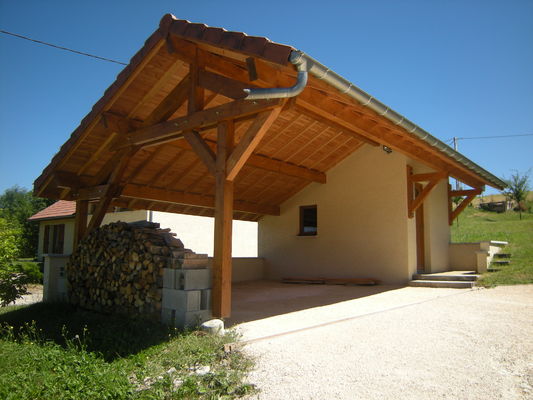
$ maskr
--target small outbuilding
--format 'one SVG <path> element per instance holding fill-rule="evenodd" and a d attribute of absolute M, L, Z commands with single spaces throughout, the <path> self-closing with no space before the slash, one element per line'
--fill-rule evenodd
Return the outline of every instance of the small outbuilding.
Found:
<path fill-rule="evenodd" d="M 259 221 L 258 254 L 264 258 L 266 278 L 327 276 L 332 278 L 373 277 L 387 283 L 406 283 L 415 271 L 435 272 L 449 269 L 449 224 L 486 185 L 501 189 L 505 183 L 303 52 L 267 39 L 184 21 L 165 14 L 159 26 L 84 119 L 35 182 L 35 195 L 77 202 L 75 242 L 100 225 L 110 206 L 215 217 L 212 308 L 215 316 L 230 316 L 232 260 L 231 254 L 232 220 Z M 454 192 L 448 185 L 451 176 L 471 188 Z M 463 196 L 463 202 L 452 210 L 452 197 Z M 92 219 L 87 223 L 88 203 L 95 203 Z"/>

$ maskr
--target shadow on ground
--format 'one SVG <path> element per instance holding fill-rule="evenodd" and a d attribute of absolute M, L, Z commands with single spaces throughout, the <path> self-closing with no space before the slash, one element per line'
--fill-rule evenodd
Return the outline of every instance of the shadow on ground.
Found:
<path fill-rule="evenodd" d="M 137 319 L 131 319 L 123 316 L 107 315 L 80 309 L 64 303 L 37 303 L 27 306 L 13 306 L 0 310 L 0 325 L 7 324 L 14 327 L 16 332 L 20 334 L 26 324 L 30 324 L 35 320 L 35 326 L 40 332 L 39 336 L 43 340 L 52 341 L 64 346 L 66 338 L 71 339 L 78 335 L 87 346 L 87 350 L 101 353 L 108 362 L 120 357 L 124 357 L 138 353 L 142 350 L 168 340 L 180 332 L 153 321 Z M 0 329 L 0 335 L 4 334 Z"/>
<path fill-rule="evenodd" d="M 227 326 L 258 320 L 274 316 L 332 304 L 374 295 L 397 289 L 404 286 L 353 286 L 335 285 L 289 284 L 272 281 L 252 281 L 232 284 L 232 316 L 225 321 Z"/>

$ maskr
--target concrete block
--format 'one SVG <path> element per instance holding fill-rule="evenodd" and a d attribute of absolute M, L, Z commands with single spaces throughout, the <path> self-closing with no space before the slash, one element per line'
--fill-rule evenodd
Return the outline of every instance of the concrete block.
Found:
<path fill-rule="evenodd" d="M 182 269 L 206 269 L 208 266 L 208 259 L 207 257 L 205 258 L 186 258 L 182 260 L 180 260 L 180 265 Z"/>
<path fill-rule="evenodd" d="M 185 290 L 198 290 L 207 289 L 211 288 L 211 271 L 208 269 L 186 269 L 184 270 L 176 270 L 176 289 Z"/>
<path fill-rule="evenodd" d="M 175 279 L 176 277 L 175 270 L 168 268 L 163 268 L 163 287 L 165 288 L 174 289 L 175 287 Z"/>
<path fill-rule="evenodd" d="M 201 298 L 201 292 L 198 290 L 180 290 L 170 289 L 164 288 L 162 296 L 162 307 L 165 308 L 177 310 L 178 313 L 182 311 L 196 311 L 200 310 Z"/>
<path fill-rule="evenodd" d="M 207 310 L 211 309 L 211 289 L 204 289 L 206 290 L 201 290 L 201 304 L 200 309 L 203 310 Z"/>
<path fill-rule="evenodd" d="M 202 311 L 194 311 L 182 313 L 176 313 L 175 324 L 174 326 L 181 329 L 186 328 L 192 328 L 197 327 L 205 321 L 212 319 L 211 311 L 204 310 Z"/>
<path fill-rule="evenodd" d="M 167 308 L 162 308 L 161 315 L 161 323 L 169 325 L 173 325 L 175 320 L 176 310 Z"/>

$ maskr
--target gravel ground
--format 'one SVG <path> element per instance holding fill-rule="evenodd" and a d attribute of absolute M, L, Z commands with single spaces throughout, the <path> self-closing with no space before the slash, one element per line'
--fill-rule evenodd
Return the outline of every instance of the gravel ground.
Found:
<path fill-rule="evenodd" d="M 354 319 L 246 344 L 245 351 L 256 358 L 258 364 L 247 380 L 257 385 L 261 392 L 252 399 L 524 399 L 533 399 L 533 285 L 524 285 L 475 290 L 457 290 L 442 296 L 398 308 L 396 303 L 391 303 L 389 309 L 358 316 Z M 337 305 L 328 305 L 330 321 Z M 367 301 L 380 301 L 378 295 L 363 299 Z M 276 317 L 271 317 L 268 324 L 276 324 Z M 307 319 L 312 310 L 305 310 Z"/>
<path fill-rule="evenodd" d="M 14 305 L 27 305 L 35 303 L 42 301 L 43 295 L 43 286 L 41 285 L 30 285 L 29 284 L 28 289 L 29 294 L 23 296 L 15 301 Z"/>

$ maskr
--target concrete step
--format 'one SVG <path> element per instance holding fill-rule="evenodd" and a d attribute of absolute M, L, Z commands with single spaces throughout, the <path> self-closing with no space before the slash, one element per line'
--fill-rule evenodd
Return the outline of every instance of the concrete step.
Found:
<path fill-rule="evenodd" d="M 489 267 L 487 268 L 487 272 L 497 272 L 501 270 L 501 268 L 497 268 Z"/>
<path fill-rule="evenodd" d="M 421 280 L 444 281 L 476 281 L 480 276 L 475 274 L 467 275 L 461 274 L 453 275 L 423 274 L 414 274 L 413 277 L 414 280 Z"/>
<path fill-rule="evenodd" d="M 494 260 L 490 263 L 497 266 L 509 265 L 510 264 L 510 260 L 503 260 L 499 259 L 501 260 Z"/>
<path fill-rule="evenodd" d="M 511 254 L 509 253 L 496 253 L 495 255 L 494 253 L 494 258 L 511 258 Z"/>
<path fill-rule="evenodd" d="M 433 280 L 414 280 L 409 282 L 409 286 L 420 287 L 444 288 L 471 288 L 475 285 L 475 281 L 453 281 L 447 280 L 449 281 Z"/>

